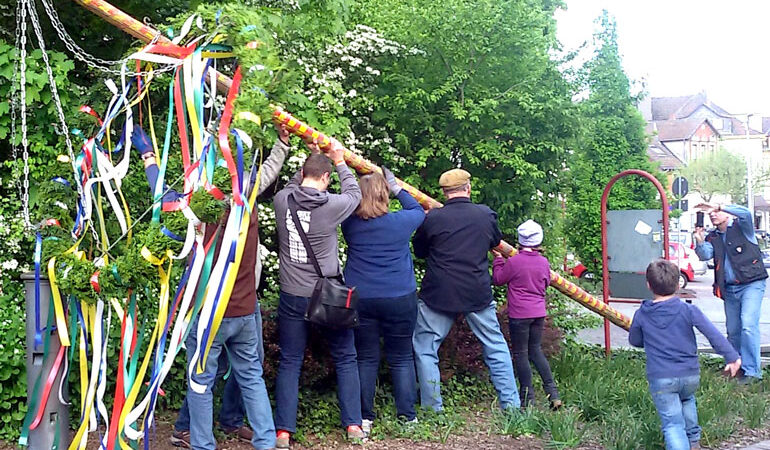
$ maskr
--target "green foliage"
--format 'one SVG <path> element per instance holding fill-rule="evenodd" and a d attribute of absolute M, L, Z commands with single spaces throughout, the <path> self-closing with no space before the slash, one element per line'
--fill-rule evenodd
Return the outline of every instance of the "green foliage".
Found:
<path fill-rule="evenodd" d="M 612 177 L 622 171 L 629 169 L 641 169 L 659 177 L 663 177 L 649 161 L 646 153 L 648 144 L 644 129 L 644 121 L 635 107 L 636 100 L 630 93 L 629 81 L 622 68 L 614 20 L 605 13 L 599 20 L 600 30 L 594 36 L 596 48 L 594 56 L 584 67 L 585 86 L 590 96 L 579 104 L 583 122 L 575 153 L 569 164 L 571 175 L 571 190 L 568 200 L 568 213 L 567 236 L 578 257 L 591 272 L 599 274 L 601 266 L 601 235 L 600 210 L 602 191 Z M 613 186 L 609 200 L 608 209 L 635 209 L 660 208 L 657 192 L 651 182 L 636 176 L 629 176 L 619 181 Z"/>
<path fill-rule="evenodd" d="M 443 170 L 461 165 L 472 173 L 475 199 L 488 204 L 499 213 L 502 230 L 509 235 L 524 218 L 534 217 L 548 227 L 559 208 L 551 194 L 559 192 L 564 181 L 561 176 L 568 143 L 576 131 L 575 109 L 571 101 L 572 88 L 563 78 L 549 54 L 555 43 L 555 30 L 550 2 L 520 0 L 508 2 L 455 0 L 435 2 L 369 0 L 358 3 L 355 12 L 360 21 L 375 28 L 404 47 L 380 56 L 382 75 L 375 86 L 367 86 L 371 94 L 359 96 L 353 105 L 352 127 L 355 134 L 368 140 L 370 145 L 361 145 L 364 155 L 379 163 L 383 162 L 408 181 L 433 196 L 440 197 L 436 181 Z"/>
<path fill-rule="evenodd" d="M 745 161 L 741 156 L 721 148 L 716 151 L 710 152 L 691 162 L 682 170 L 682 174 L 688 181 L 691 190 L 700 194 L 708 203 L 714 194 L 724 194 L 729 195 L 734 203 L 742 203 L 746 196 L 746 177 L 747 169 Z"/>

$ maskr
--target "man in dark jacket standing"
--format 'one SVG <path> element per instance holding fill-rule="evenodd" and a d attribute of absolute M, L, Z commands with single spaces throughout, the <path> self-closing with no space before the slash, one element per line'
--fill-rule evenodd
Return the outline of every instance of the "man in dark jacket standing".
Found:
<path fill-rule="evenodd" d="M 463 314 L 470 328 L 483 345 L 483 353 L 502 408 L 519 408 L 520 402 L 515 382 L 510 352 L 496 316 L 496 306 L 492 293 L 487 252 L 499 244 L 502 235 L 497 225 L 497 214 L 486 206 L 470 202 L 470 173 L 461 169 L 453 169 L 441 175 L 439 182 L 447 199 L 444 207 L 430 211 L 423 224 L 417 231 L 413 240 L 414 253 L 419 258 L 427 258 L 427 268 L 419 295 L 417 321 L 413 339 L 422 406 L 442 411 L 438 351 L 442 342 L 451 329 L 458 314 Z"/>
<path fill-rule="evenodd" d="M 741 383 L 751 383 L 761 379 L 759 318 L 765 288 L 767 275 L 755 234 L 752 213 L 746 208 L 737 205 L 715 206 L 703 203 L 695 207 L 705 210 L 716 229 L 705 235 L 703 228 L 697 228 L 694 235 L 696 242 L 695 252 L 701 260 L 714 259 L 714 294 L 724 300 L 724 305 L 728 340 L 740 354 L 742 362 L 742 372 Z"/>

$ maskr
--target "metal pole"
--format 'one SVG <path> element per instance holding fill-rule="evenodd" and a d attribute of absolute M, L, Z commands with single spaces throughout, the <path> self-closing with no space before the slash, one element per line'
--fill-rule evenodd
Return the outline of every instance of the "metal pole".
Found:
<path fill-rule="evenodd" d="M 50 374 L 61 346 L 57 333 L 53 330 L 42 330 L 44 340 L 46 333 L 50 335 L 49 351 L 47 355 L 43 353 L 43 345 L 35 346 L 35 314 L 39 313 L 41 327 L 45 327 L 48 314 L 55 314 L 49 310 L 51 293 L 48 279 L 41 279 L 40 286 L 39 312 L 35 310 L 35 279 L 34 272 L 28 272 L 21 275 L 25 288 L 26 312 L 26 359 L 28 407 L 32 407 L 34 402 L 42 399 L 31 399 L 32 389 L 37 379 L 42 374 L 44 383 L 46 377 Z M 48 396 L 42 419 L 38 426 L 30 431 L 27 444 L 28 449 L 51 449 L 58 432 L 59 435 L 59 448 L 67 448 L 70 439 L 69 424 L 69 405 L 59 402 L 59 388 L 63 371 L 60 367 Z"/>

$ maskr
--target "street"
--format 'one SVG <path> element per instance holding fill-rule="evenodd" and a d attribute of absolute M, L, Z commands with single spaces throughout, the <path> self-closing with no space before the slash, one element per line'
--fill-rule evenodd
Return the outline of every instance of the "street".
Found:
<path fill-rule="evenodd" d="M 696 298 L 692 299 L 692 303 L 700 308 L 722 333 L 726 335 L 723 301 L 712 294 L 713 270 L 709 269 L 705 275 L 699 276 L 687 285 L 686 289 L 695 291 Z M 766 289 L 761 311 L 760 324 L 761 341 L 764 353 L 766 346 L 770 351 L 770 307 L 768 301 L 770 294 Z M 604 345 L 604 329 L 602 325 L 598 328 L 583 330 L 578 333 L 579 340 L 589 343 Z M 616 348 L 630 348 L 627 331 L 611 324 L 611 347 Z M 616 303 L 610 302 L 612 307 L 627 315 L 631 318 L 640 305 L 634 304 Z M 710 348 L 710 345 L 703 335 L 695 331 L 699 348 Z"/>

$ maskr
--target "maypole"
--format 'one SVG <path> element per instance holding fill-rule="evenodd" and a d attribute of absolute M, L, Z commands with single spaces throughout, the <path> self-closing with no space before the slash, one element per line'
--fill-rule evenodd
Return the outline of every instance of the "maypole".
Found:
<path fill-rule="evenodd" d="M 630 329 L 631 319 L 602 301 L 597 299 L 575 284 L 551 270 L 551 286 L 593 312 L 607 319 L 612 323 L 626 330 Z M 73 0 L 122 30 L 136 37 L 144 42 L 149 43 L 159 32 L 126 14 L 103 0 Z M 275 120 L 287 124 L 292 132 L 306 139 L 316 139 L 322 149 L 328 148 L 330 141 L 328 137 L 309 126 L 276 106 L 274 112 Z M 347 164 L 358 172 L 363 174 L 375 171 L 380 171 L 379 167 L 353 152 L 346 150 L 345 157 Z M 414 187 L 402 181 L 397 181 L 427 209 L 439 208 L 442 204 Z M 232 83 L 231 79 L 221 73 L 217 73 L 217 85 L 219 89 L 226 92 Z M 513 256 L 517 252 L 515 248 L 503 240 L 496 249 L 507 256 Z M 171 43 L 163 37 L 158 42 L 165 43 Z"/>

